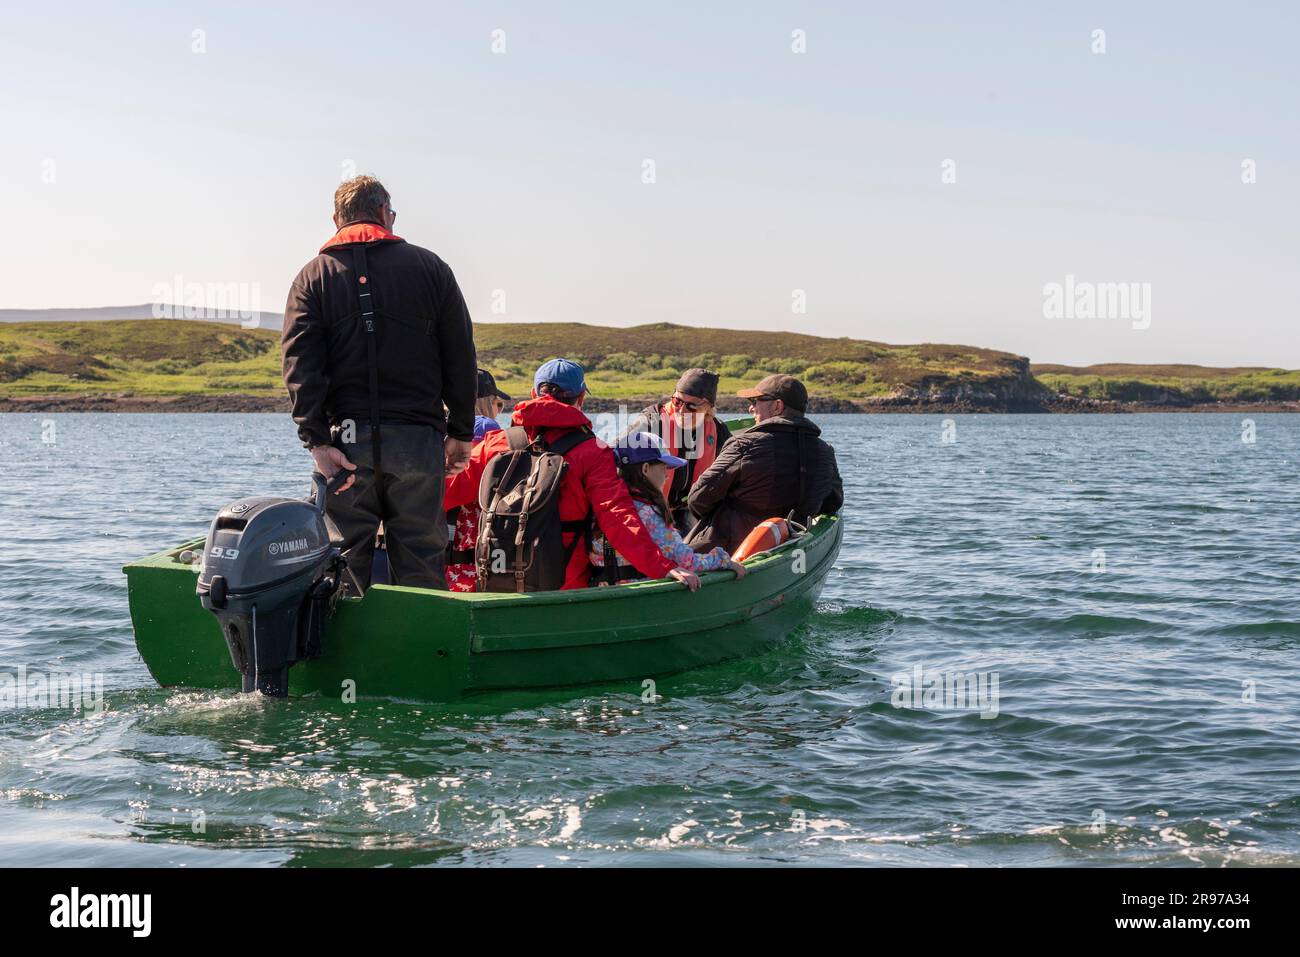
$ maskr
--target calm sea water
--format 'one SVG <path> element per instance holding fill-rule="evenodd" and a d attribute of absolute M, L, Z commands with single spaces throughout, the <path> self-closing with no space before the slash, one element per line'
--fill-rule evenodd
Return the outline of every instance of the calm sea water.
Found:
<path fill-rule="evenodd" d="M 959 865 L 1300 864 L 1300 416 L 1259 414 L 1253 442 L 1243 442 L 1242 415 L 952 416 L 854 416 L 818 416 L 839 455 L 848 497 L 846 541 L 815 618 L 771 653 L 659 681 L 660 702 L 643 704 L 639 684 L 491 698 L 448 707 L 370 700 L 354 706 L 317 699 L 282 702 L 156 688 L 134 651 L 122 563 L 202 534 L 218 507 L 246 493 L 305 494 L 309 462 L 284 415 L 0 415 L 0 673 L 78 671 L 104 675 L 106 709 L 88 716 L 57 707 L 0 709 L 0 863 L 86 865 L 702 864 L 757 863 Z M 985 682 L 985 714 L 934 695 L 902 698 L 918 667 L 921 680 L 967 674 Z"/>

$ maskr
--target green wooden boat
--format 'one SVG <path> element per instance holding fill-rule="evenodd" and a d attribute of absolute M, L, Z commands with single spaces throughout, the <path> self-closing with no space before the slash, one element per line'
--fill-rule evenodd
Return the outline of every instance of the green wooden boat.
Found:
<path fill-rule="evenodd" d="M 839 551 L 842 532 L 838 517 L 816 518 L 807 534 L 746 562 L 749 572 L 741 581 L 728 571 L 706 573 L 697 593 L 669 580 L 634 582 L 619 586 L 521 595 L 457 593 L 376 584 L 361 598 L 343 598 L 325 631 L 320 658 L 297 663 L 290 671 L 289 693 L 339 695 L 350 680 L 358 696 L 444 701 L 495 690 L 546 688 L 655 677 L 755 653 L 768 648 L 794 631 L 809 615 Z M 182 552 L 203 548 L 201 539 L 127 565 L 129 604 L 138 650 L 159 685 L 212 689 L 238 689 L 241 683 L 216 618 L 202 607 L 195 594 L 197 566 L 181 559 Z"/>
<path fill-rule="evenodd" d="M 803 534 L 779 548 L 747 560 L 748 575 L 740 581 L 729 571 L 706 573 L 697 593 L 674 581 L 640 581 L 612 587 L 527 594 L 459 593 L 374 584 L 362 598 L 341 598 L 323 634 L 320 657 L 299 662 L 289 670 L 288 693 L 337 695 L 350 688 L 361 697 L 385 697 L 438 702 L 494 691 L 550 688 L 656 677 L 759 652 L 786 637 L 808 617 L 839 551 L 842 532 L 838 517 L 822 516 Z M 237 690 L 242 684 L 218 621 L 195 596 L 198 567 L 190 558 L 205 547 L 201 538 L 124 566 L 137 648 L 154 678 L 163 686 Z M 750 418 L 729 423 L 737 431 L 753 423 Z"/>

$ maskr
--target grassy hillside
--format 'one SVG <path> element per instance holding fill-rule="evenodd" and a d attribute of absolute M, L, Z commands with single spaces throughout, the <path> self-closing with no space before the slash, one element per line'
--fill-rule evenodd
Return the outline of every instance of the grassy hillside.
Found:
<path fill-rule="evenodd" d="M 1081 367 L 1030 364 L 1026 358 L 976 347 L 932 344 L 900 346 L 843 338 L 833 339 L 793 333 L 699 329 L 663 324 L 616 328 L 567 323 L 476 325 L 480 364 L 492 370 L 505 390 L 518 397 L 527 395 L 537 363 L 561 354 L 584 363 L 594 395 L 603 400 L 637 400 L 670 392 L 682 369 L 701 365 L 721 373 L 720 396 L 728 396 L 773 371 L 801 376 L 816 400 L 867 402 L 878 407 L 934 404 L 1003 410 L 1061 405 L 1055 395 L 1172 407 L 1214 403 L 1291 402 L 1300 400 L 1300 372 L 1258 367 L 1145 366 L 1116 364 Z M 141 397 L 246 395 L 274 402 L 282 397 L 278 331 L 203 321 L 151 320 L 0 323 L 0 398 L 131 393 Z"/>
<path fill-rule="evenodd" d="M 1220 403 L 1248 403 L 1290 401 L 1300 400 L 1300 371 L 1260 367 L 1209 367 L 1190 365 L 1155 365 L 1107 364 L 1079 367 L 1035 363 L 1031 369 L 1036 378 L 1051 390 L 1076 397 L 1158 405 L 1186 405 Z"/>
<path fill-rule="evenodd" d="M 669 393 L 681 371 L 697 364 L 720 372 L 724 395 L 750 384 L 771 371 L 801 375 L 816 395 L 848 399 L 887 395 L 901 388 L 921 388 L 956 382 L 1014 381 L 1023 376 L 1028 360 L 1005 353 L 963 346 L 931 345 L 897 346 L 847 339 L 831 339 L 788 333 L 697 329 L 661 324 L 622 329 L 574 324 L 483 324 L 475 327 L 480 363 L 494 372 L 503 388 L 513 395 L 526 396 L 536 364 L 547 358 L 564 354 L 585 364 L 592 389 L 601 398 L 632 398 Z M 15 323 L 0 325 L 0 396 L 128 391 L 143 395 L 208 394 L 232 392 L 279 393 L 278 332 L 197 321 L 141 320 L 129 321 Z"/>
<path fill-rule="evenodd" d="M 125 320 L 119 321 L 17 323 L 0 325 L 0 395 L 19 395 L 130 391 L 146 395 L 231 392 L 279 392 L 279 334 L 269 330 L 247 330 L 227 324 L 173 320 Z"/>
<path fill-rule="evenodd" d="M 695 366 L 713 369 L 721 375 L 720 394 L 730 394 L 775 371 L 801 376 L 813 393 L 824 397 L 856 399 L 885 396 L 904 388 L 922 389 L 934 383 L 1012 381 L 1023 375 L 1027 360 L 1007 353 L 964 346 L 928 344 L 901 347 L 847 338 L 832 339 L 793 333 L 698 329 L 663 323 L 627 328 L 611 328 L 572 323 L 554 324 L 488 324 L 477 326 L 475 332 L 481 363 L 497 374 L 507 392 L 526 394 L 539 359 L 562 354 L 581 362 L 588 370 L 588 380 L 597 396 L 617 398 L 667 394 L 683 370 Z"/>

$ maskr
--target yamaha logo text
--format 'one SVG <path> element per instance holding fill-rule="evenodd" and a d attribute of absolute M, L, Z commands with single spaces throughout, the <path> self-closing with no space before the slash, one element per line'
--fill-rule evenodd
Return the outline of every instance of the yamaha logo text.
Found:
<path fill-rule="evenodd" d="M 273 542 L 268 545 L 268 552 L 272 555 L 286 554 L 292 552 L 305 550 L 309 548 L 309 542 L 304 538 L 289 540 L 278 542 Z"/>

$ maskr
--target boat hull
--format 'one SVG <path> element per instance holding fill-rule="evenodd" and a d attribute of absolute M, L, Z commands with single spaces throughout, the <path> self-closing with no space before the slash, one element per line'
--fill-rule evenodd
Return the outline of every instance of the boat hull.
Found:
<path fill-rule="evenodd" d="M 791 634 L 810 614 L 838 552 L 842 533 L 839 518 L 821 517 L 807 535 L 746 563 L 750 573 L 738 582 L 730 571 L 702 574 L 702 588 L 693 593 L 674 581 L 643 581 L 615 587 L 529 594 L 465 594 L 378 584 L 361 599 L 342 599 L 324 635 L 321 657 L 295 665 L 290 672 L 290 694 L 340 695 L 351 688 L 358 697 L 384 697 L 439 702 L 492 691 L 549 688 L 651 678 L 760 652 Z M 241 686 L 216 619 L 198 604 L 193 567 L 177 558 L 191 544 L 126 565 L 129 599 L 137 646 L 154 679 L 164 686 L 235 690 Z"/>

